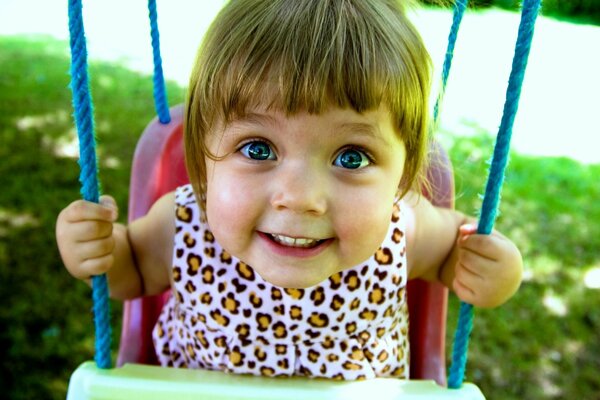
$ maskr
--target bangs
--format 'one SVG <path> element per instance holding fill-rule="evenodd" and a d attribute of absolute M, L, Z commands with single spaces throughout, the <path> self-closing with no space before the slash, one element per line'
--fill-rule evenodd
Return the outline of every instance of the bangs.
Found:
<path fill-rule="evenodd" d="M 398 13 L 391 13 L 386 2 L 379 2 L 379 8 L 375 14 L 371 3 L 368 10 L 361 10 L 364 1 L 287 1 L 284 7 L 279 5 L 280 1 L 266 0 L 269 5 L 225 8 L 222 20 L 230 20 L 231 24 L 214 27 L 201 49 L 197 65 L 208 67 L 197 71 L 202 75 L 196 80 L 195 97 L 218 114 L 212 116 L 226 122 L 256 107 L 276 108 L 288 114 L 304 111 L 318 114 L 331 105 L 363 112 L 386 104 L 398 123 L 405 128 L 415 128 L 415 121 L 406 121 L 406 116 L 418 116 L 425 112 L 422 107 L 426 102 L 429 82 L 419 70 L 429 66 L 427 53 L 413 45 L 421 40 L 407 21 L 398 21 Z"/>

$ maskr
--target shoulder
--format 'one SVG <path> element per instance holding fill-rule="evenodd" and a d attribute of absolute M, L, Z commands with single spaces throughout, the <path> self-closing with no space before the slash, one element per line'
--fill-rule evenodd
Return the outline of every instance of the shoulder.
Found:
<path fill-rule="evenodd" d="M 144 279 L 146 294 L 160 293 L 169 282 L 168 277 L 173 251 L 173 238 L 175 231 L 175 220 L 174 215 L 175 193 L 171 192 L 166 194 L 155 202 L 146 215 L 130 223 L 128 227 L 128 234 L 138 267 Z"/>
<path fill-rule="evenodd" d="M 129 226 L 131 230 L 137 230 L 151 228 L 159 228 L 164 226 L 166 229 L 170 225 L 174 227 L 175 192 L 169 192 L 161 197 L 152 205 L 147 214 L 142 217 L 131 222 Z"/>
<path fill-rule="evenodd" d="M 402 199 L 401 207 L 405 222 L 405 227 L 407 238 L 407 242 L 408 250 L 411 250 L 415 243 L 415 239 L 417 238 L 418 234 L 419 223 L 427 213 L 427 209 L 430 204 L 428 200 L 422 196 L 410 190 Z"/>
<path fill-rule="evenodd" d="M 407 249 L 407 257 L 409 272 L 409 279 L 420 278 L 428 280 L 437 280 L 437 267 L 443 263 L 454 244 L 458 227 L 464 218 L 462 214 L 450 209 L 436 207 L 424 196 L 410 191 L 403 199 L 404 213 L 406 217 Z"/>
<path fill-rule="evenodd" d="M 176 200 L 176 192 L 169 192 L 157 200 L 150 209 L 148 213 L 148 217 L 163 220 L 168 219 L 172 220 L 175 208 Z"/>

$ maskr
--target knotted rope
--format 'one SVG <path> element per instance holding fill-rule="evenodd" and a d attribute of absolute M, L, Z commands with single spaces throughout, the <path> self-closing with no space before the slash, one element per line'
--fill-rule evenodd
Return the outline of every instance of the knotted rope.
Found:
<path fill-rule="evenodd" d="M 80 172 L 81 194 L 84 200 L 98 203 L 100 195 L 96 151 L 93 107 L 88 76 L 86 41 L 83 22 L 81 0 L 69 0 L 68 8 L 71 58 L 71 88 L 72 92 L 75 122 L 78 134 L 80 151 Z M 107 279 L 105 274 L 92 277 L 92 295 L 96 337 L 95 344 L 95 360 L 98 367 L 104 369 L 111 368 L 110 348 L 111 344 L 110 309 Z M 155 106 L 160 123 L 167 124 L 171 120 L 168 106 L 160 52 L 158 24 L 157 23 L 156 0 L 148 0 L 148 5 L 150 22 L 154 64 L 153 92 L 155 101 Z"/>
<path fill-rule="evenodd" d="M 516 114 L 526 67 L 533 37 L 535 23 L 541 4 L 541 0 L 524 0 L 511 71 L 508 84 L 502 119 L 497 136 L 492 160 L 487 182 L 477 232 L 481 234 L 490 234 L 495 221 L 500 200 L 500 193 L 504 178 L 504 172 L 507 165 L 513 124 Z M 452 360 L 447 384 L 451 388 L 458 388 L 462 385 L 467 358 L 468 345 L 473 323 L 473 306 L 461 301 L 457 327 L 455 333 Z"/>
<path fill-rule="evenodd" d="M 148 0 L 148 6 L 151 30 L 151 38 L 153 53 L 154 70 L 153 81 L 153 91 L 155 106 L 159 121 L 163 124 L 168 124 L 171 120 L 167 98 L 162 66 L 162 60 L 160 52 L 159 32 L 158 27 L 157 17 L 156 0 Z"/>
<path fill-rule="evenodd" d="M 454 54 L 454 50 L 461 22 L 468 4 L 468 0 L 456 0 L 454 7 L 453 20 L 448 38 L 448 43 L 442 70 L 442 81 L 441 88 L 434 107 L 434 126 L 437 126 L 439 114 L 439 109 L 443 100 L 443 97 L 445 92 Z"/>
<path fill-rule="evenodd" d="M 100 194 L 95 146 L 93 105 L 89 87 L 87 61 L 87 54 L 85 34 L 83 24 L 81 0 L 69 0 L 68 8 L 71 56 L 71 65 L 70 72 L 75 122 L 78 134 L 80 157 L 79 161 L 80 171 L 81 194 L 84 200 L 98 203 Z M 106 275 L 92 276 L 93 304 L 96 337 L 95 344 L 95 361 L 99 368 L 111 368 L 110 348 L 111 344 L 110 309 Z"/>

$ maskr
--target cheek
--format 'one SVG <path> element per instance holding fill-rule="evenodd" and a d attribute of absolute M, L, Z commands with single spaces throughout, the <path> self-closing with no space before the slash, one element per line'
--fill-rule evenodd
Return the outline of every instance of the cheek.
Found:
<path fill-rule="evenodd" d="M 239 179 L 235 175 L 224 173 L 224 169 L 212 168 L 207 180 L 207 201 L 206 206 L 208 223 L 216 239 L 226 250 L 235 255 L 248 243 L 249 237 L 253 232 L 259 215 L 260 193 L 253 184 L 246 179 Z"/>
<path fill-rule="evenodd" d="M 340 238 L 340 249 L 346 261 L 346 267 L 351 267 L 366 260 L 374 254 L 380 246 L 388 231 L 393 210 L 394 195 L 386 193 L 371 193 L 358 197 L 348 203 L 348 207 L 340 213 L 336 231 Z"/>

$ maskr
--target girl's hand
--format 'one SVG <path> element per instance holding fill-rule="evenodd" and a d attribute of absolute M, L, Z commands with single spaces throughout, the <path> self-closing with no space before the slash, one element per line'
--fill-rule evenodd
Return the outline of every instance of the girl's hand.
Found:
<path fill-rule="evenodd" d="M 496 231 L 489 235 L 476 234 L 477 226 L 470 224 L 466 224 L 459 227 L 459 232 L 457 241 L 458 255 L 454 273 L 453 289 L 459 298 L 463 301 L 478 307 L 496 307 L 507 301 L 517 290 L 520 284 L 522 276 L 522 257 L 516 246 L 509 240 Z"/>
<path fill-rule="evenodd" d="M 56 235 L 58 248 L 66 268 L 72 276 L 78 279 L 87 280 L 92 276 L 106 273 L 112 266 L 114 262 L 113 251 L 115 247 L 115 241 L 113 235 L 113 223 L 117 220 L 118 210 L 115 200 L 109 196 L 101 196 L 99 204 L 81 200 L 77 200 L 62 210 L 57 219 L 56 228 Z"/>

